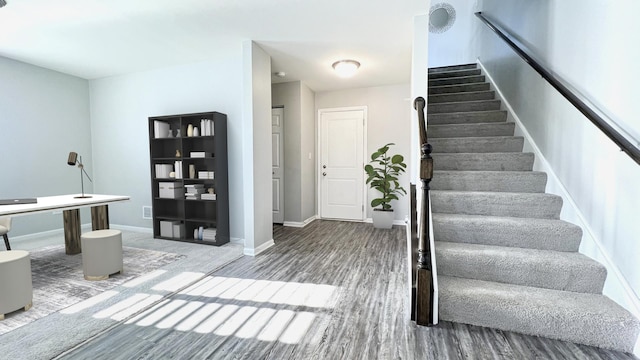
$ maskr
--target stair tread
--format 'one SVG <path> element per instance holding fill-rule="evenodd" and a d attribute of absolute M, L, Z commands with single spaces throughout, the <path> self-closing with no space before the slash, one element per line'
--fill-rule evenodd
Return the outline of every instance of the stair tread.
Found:
<path fill-rule="evenodd" d="M 480 153 L 458 152 L 434 152 L 432 154 L 434 165 L 434 169 L 451 170 L 493 170 L 497 171 L 514 170 L 522 170 L 526 171 L 532 169 L 534 160 L 534 154 L 521 152 L 492 152 Z"/>
<path fill-rule="evenodd" d="M 451 321 L 552 338 L 628 352 L 632 351 L 640 328 L 640 322 L 629 312 L 605 296 L 598 294 L 572 292 L 453 277 L 443 275 L 438 277 L 439 293 L 439 314 L 441 320 Z"/>
<path fill-rule="evenodd" d="M 431 189 L 436 190 L 480 191 L 513 192 L 524 192 L 528 193 L 535 192 L 541 193 L 545 190 L 547 179 L 546 173 L 535 171 L 495 171 L 461 170 L 434 170 L 434 175 L 431 184 Z"/>
<path fill-rule="evenodd" d="M 435 67 L 428 68 L 428 73 L 444 72 L 459 69 L 477 69 L 477 64 L 475 63 L 469 63 L 465 64 L 451 65 Z"/>
<path fill-rule="evenodd" d="M 440 274 L 481 280 L 494 281 L 561 290 L 596 293 L 601 293 L 606 276 L 606 268 L 596 261 L 578 252 L 565 252 L 504 246 L 437 241 L 435 245 L 438 262 L 438 270 Z"/>

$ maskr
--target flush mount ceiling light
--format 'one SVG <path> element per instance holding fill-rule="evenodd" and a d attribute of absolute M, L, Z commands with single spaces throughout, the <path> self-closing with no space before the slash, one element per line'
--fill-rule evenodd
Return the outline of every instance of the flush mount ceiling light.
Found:
<path fill-rule="evenodd" d="M 0 8 L 5 7 L 3 6 L 7 5 L 7 2 L 4 0 L 0 0 Z"/>
<path fill-rule="evenodd" d="M 332 66 L 336 72 L 340 77 L 350 77 L 354 75 L 360 66 L 360 62 L 353 60 L 341 60 L 333 63 Z"/>

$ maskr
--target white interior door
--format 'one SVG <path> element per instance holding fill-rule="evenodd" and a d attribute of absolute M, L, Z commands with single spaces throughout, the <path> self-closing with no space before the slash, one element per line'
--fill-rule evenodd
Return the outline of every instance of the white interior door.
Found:
<path fill-rule="evenodd" d="M 320 217 L 325 218 L 347 220 L 364 220 L 364 161 L 363 157 L 364 151 L 364 131 L 365 109 L 337 111 L 320 110 L 320 152 L 321 156 L 320 161 L 319 177 L 321 196 Z"/>
<path fill-rule="evenodd" d="M 273 198 L 272 202 L 273 210 L 273 222 L 282 224 L 284 221 L 284 149 L 283 128 L 284 108 L 272 108 L 272 178 Z"/>

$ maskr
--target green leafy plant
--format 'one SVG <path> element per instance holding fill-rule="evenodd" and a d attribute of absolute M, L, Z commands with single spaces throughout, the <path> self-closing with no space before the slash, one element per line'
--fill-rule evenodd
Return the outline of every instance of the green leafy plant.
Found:
<path fill-rule="evenodd" d="M 405 189 L 401 187 L 398 180 L 398 176 L 402 173 L 406 171 L 406 165 L 403 156 L 398 154 L 394 155 L 388 155 L 389 148 L 395 143 L 389 143 L 372 153 L 370 163 L 365 166 L 364 169 L 368 177 L 366 182 L 371 188 L 379 191 L 383 196 L 371 200 L 371 205 L 374 209 L 379 206 L 381 211 L 392 211 L 391 200 L 398 200 L 400 196 L 407 193 Z"/>

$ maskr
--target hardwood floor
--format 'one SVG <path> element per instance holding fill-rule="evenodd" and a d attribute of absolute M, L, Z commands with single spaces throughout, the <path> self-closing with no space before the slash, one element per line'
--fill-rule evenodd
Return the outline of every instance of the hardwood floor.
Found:
<path fill-rule="evenodd" d="M 303 228 L 274 227 L 275 246 L 255 258 L 245 257 L 231 264 L 184 290 L 173 295 L 157 306 L 120 324 L 59 358 L 66 359 L 432 359 L 636 359 L 631 355 L 559 341 L 460 324 L 442 323 L 436 327 L 417 327 L 408 320 L 405 230 L 400 227 L 389 230 L 373 229 L 372 224 L 324 221 L 318 220 Z"/>

